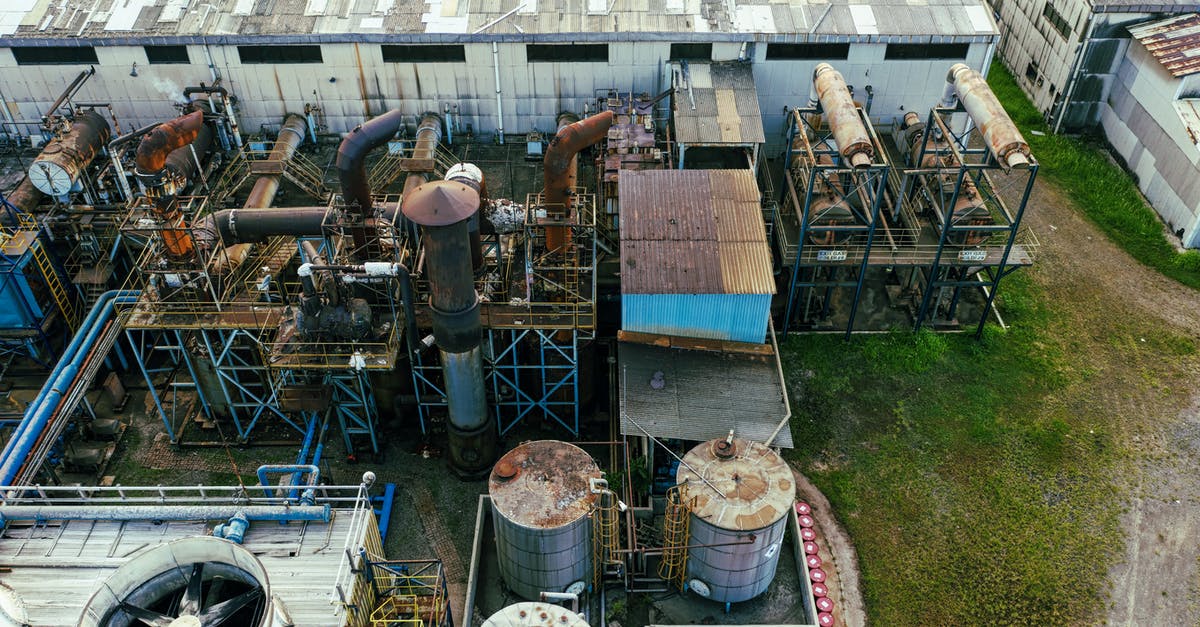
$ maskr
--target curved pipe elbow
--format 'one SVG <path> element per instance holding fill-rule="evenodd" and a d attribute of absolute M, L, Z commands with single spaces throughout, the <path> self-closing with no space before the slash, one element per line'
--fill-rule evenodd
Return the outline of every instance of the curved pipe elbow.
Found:
<path fill-rule="evenodd" d="M 365 215 L 372 206 L 365 164 L 366 154 L 371 150 L 386 143 L 399 131 L 403 123 L 403 114 L 398 110 L 392 110 L 360 125 L 351 131 L 343 140 L 339 146 L 335 165 L 338 171 L 344 199 L 347 205 L 357 205 L 361 214 Z"/>
<path fill-rule="evenodd" d="M 197 110 L 160 125 L 144 135 L 138 147 L 135 160 L 139 173 L 145 175 L 155 175 L 163 169 L 170 153 L 193 142 L 203 126 L 203 111 Z"/>
<path fill-rule="evenodd" d="M 604 111 L 587 118 L 562 127 L 551 141 L 545 155 L 544 164 L 548 189 L 552 177 L 560 177 L 569 170 L 571 162 L 577 153 L 605 137 L 614 120 L 613 111 Z"/>

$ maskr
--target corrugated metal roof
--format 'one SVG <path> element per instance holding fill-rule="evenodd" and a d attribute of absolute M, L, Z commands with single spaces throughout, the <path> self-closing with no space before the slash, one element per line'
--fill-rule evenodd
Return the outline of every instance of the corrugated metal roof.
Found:
<path fill-rule="evenodd" d="M 673 113 L 676 141 L 685 144 L 756 144 L 766 142 L 756 90 L 750 65 L 743 63 L 691 63 L 688 67 L 688 77 L 691 82 L 691 90 L 676 84 L 678 95 L 672 99 Z"/>
<path fill-rule="evenodd" d="M 620 172 L 619 187 L 621 214 L 622 294 L 774 294 L 770 254 L 760 207 L 760 195 L 753 173 L 748 170 L 624 170 Z"/>
<path fill-rule="evenodd" d="M 702 441 L 725 436 L 731 428 L 740 438 L 762 441 L 769 437 L 786 414 L 783 398 L 783 386 L 773 357 L 674 349 L 620 342 L 618 352 L 622 381 L 622 403 L 621 430 L 624 435 L 643 435 L 642 427 L 655 437 Z M 794 447 L 789 427 L 784 426 L 773 444 L 786 448 Z M 663 372 L 663 387 L 656 390 L 650 383 L 656 372 Z"/>
<path fill-rule="evenodd" d="M 1190 143 L 1200 148 L 1200 99 L 1181 99 L 1174 102 L 1174 106 L 1182 121 L 1188 134 Z"/>
<path fill-rule="evenodd" d="M 1200 72 L 1200 14 L 1190 13 L 1158 21 L 1146 23 L 1129 28 L 1131 36 L 1136 39 L 1175 77 L 1182 77 Z"/>

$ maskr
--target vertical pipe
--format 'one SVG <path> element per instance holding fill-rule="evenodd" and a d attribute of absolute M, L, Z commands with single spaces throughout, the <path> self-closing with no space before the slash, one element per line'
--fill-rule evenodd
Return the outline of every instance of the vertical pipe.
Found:
<path fill-rule="evenodd" d="M 498 51 L 497 43 L 492 41 L 492 49 L 494 73 L 495 86 L 497 106 L 497 138 L 500 145 L 504 145 L 504 134 L 503 111 L 501 86 L 499 70 Z"/>
<path fill-rule="evenodd" d="M 607 110 L 580 121 L 571 113 L 560 114 L 558 121 L 558 131 L 547 149 L 544 160 L 544 198 L 547 211 L 553 221 L 562 222 L 570 219 L 572 212 L 571 190 L 574 186 L 577 174 L 577 153 L 605 137 L 614 120 L 614 111 Z M 570 228 L 564 225 L 546 227 L 546 248 L 552 252 L 561 251 L 566 247 L 570 238 Z"/>

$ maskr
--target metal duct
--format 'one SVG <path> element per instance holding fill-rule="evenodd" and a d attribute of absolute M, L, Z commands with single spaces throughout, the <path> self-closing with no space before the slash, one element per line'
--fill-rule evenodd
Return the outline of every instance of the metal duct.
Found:
<path fill-rule="evenodd" d="M 422 227 L 427 273 L 430 284 L 434 334 L 440 352 L 449 416 L 449 460 L 452 471 L 464 477 L 486 473 L 496 453 L 496 432 L 486 403 L 480 342 L 481 328 L 478 296 L 475 291 L 469 251 L 468 218 L 478 210 L 479 194 L 460 182 L 436 181 L 420 186 L 404 197 L 402 207 L 405 216 Z"/>
<path fill-rule="evenodd" d="M 403 123 L 403 115 L 400 110 L 393 110 L 360 125 L 351 131 L 340 144 L 337 154 L 336 163 L 345 203 L 349 206 L 358 208 L 356 213 L 366 219 L 373 206 L 365 165 L 365 157 L 369 151 L 386 143 L 399 131 Z"/>
<path fill-rule="evenodd" d="M 813 77 L 814 86 L 824 115 L 832 131 L 840 153 L 853 167 L 859 168 L 871 166 L 874 155 L 873 145 L 842 75 L 828 63 L 821 63 L 816 67 Z"/>
<path fill-rule="evenodd" d="M 211 146 L 214 135 L 212 125 L 202 123 L 199 127 L 195 136 L 191 142 L 170 152 L 167 156 L 164 165 L 164 172 L 183 183 L 179 189 L 192 179 L 198 168 L 197 161 L 204 158 Z M 191 104 L 195 111 L 202 114 L 210 113 L 208 103 L 196 102 Z"/>
<path fill-rule="evenodd" d="M 161 124 L 143 136 L 136 153 L 135 162 L 137 166 L 137 175 L 146 178 L 157 178 L 165 166 L 168 156 L 171 152 L 188 145 L 196 138 L 203 124 L 203 112 L 198 110 Z"/>
<path fill-rule="evenodd" d="M 44 196 L 44 195 L 27 175 L 18 186 L 10 193 L 5 198 L 6 201 L 22 213 L 30 213 L 34 211 Z M 7 212 L 3 214 L 6 225 L 10 217 Z"/>
<path fill-rule="evenodd" d="M 1024 168 L 1029 167 L 1030 148 L 1020 132 L 981 75 L 966 65 L 960 63 L 952 66 L 947 76 L 947 84 L 952 84 L 959 100 L 976 125 L 980 128 L 987 144 L 1003 165 L 1008 168 Z"/>
<path fill-rule="evenodd" d="M 556 220 L 563 221 L 570 218 L 572 211 L 571 189 L 575 186 L 577 171 L 576 157 L 579 152 L 605 137 L 614 120 L 614 113 L 609 109 L 580 121 L 571 113 L 561 114 L 558 119 L 559 127 L 557 133 L 548 146 L 544 159 L 544 198 L 549 216 Z M 551 226 L 546 228 L 546 245 L 549 251 L 554 252 L 562 250 L 570 239 L 569 226 Z"/>
<path fill-rule="evenodd" d="M 48 195 L 61 196 L 68 193 L 78 181 L 87 167 L 109 139 L 110 129 L 107 121 L 98 113 L 92 110 L 77 112 L 67 133 L 49 143 L 34 161 L 29 171 L 29 176 L 38 190 Z"/>
<path fill-rule="evenodd" d="M 324 218 L 329 209 L 325 207 L 294 207 L 285 209 L 255 208 L 227 209 L 211 213 L 195 225 L 194 231 L 203 248 L 219 243 L 225 246 L 262 241 L 270 236 L 286 236 L 301 237 L 321 235 Z"/>
<path fill-rule="evenodd" d="M 299 145 L 303 143 L 306 130 L 306 122 L 303 116 L 295 114 L 289 114 L 283 123 L 268 159 L 269 161 L 282 163 L 291 159 Z M 279 174 L 262 175 L 257 180 L 244 204 L 248 208 L 259 208 L 270 207 L 278 190 L 281 178 Z"/>
<path fill-rule="evenodd" d="M 470 241 L 470 251 L 473 271 L 477 275 L 482 272 L 484 265 L 483 250 L 480 232 L 480 224 L 481 214 L 488 201 L 485 179 L 481 169 L 470 163 L 459 163 L 449 169 L 445 176 L 445 180 L 460 182 L 475 190 L 480 196 L 479 210 L 470 217 L 468 225 L 468 233 Z"/>

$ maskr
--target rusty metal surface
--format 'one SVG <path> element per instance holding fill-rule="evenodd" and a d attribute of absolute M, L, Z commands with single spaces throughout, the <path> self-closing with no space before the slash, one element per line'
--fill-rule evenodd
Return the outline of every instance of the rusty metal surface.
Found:
<path fill-rule="evenodd" d="M 544 159 L 544 182 L 547 210 L 552 216 L 556 214 L 560 217 L 570 217 L 572 200 L 570 191 L 575 184 L 577 168 L 576 153 L 606 137 L 615 119 L 613 111 L 606 110 L 582 120 L 561 126 L 547 148 Z M 546 228 L 546 246 L 551 251 L 562 250 L 569 238 L 569 227 L 554 226 Z"/>
<path fill-rule="evenodd" d="M 983 135 L 991 150 L 1005 167 L 1014 168 L 1029 167 L 1030 147 L 982 76 L 976 71 L 961 63 L 951 67 L 947 81 L 953 83 L 959 100 Z"/>
<path fill-rule="evenodd" d="M 828 63 L 821 63 L 815 69 L 813 79 L 824 115 L 833 133 L 840 154 L 855 167 L 868 167 L 873 161 L 874 151 L 873 145 L 842 75 Z"/>
<path fill-rule="evenodd" d="M 686 497 L 693 499 L 693 515 L 718 528 L 739 531 L 751 531 L 766 528 L 782 518 L 795 499 L 795 485 L 791 469 L 775 451 L 756 441 L 745 440 L 734 437 L 729 458 L 724 457 L 720 449 L 726 438 L 718 438 L 696 445 L 685 457 L 677 472 L 677 484 L 686 485 Z"/>
<path fill-rule="evenodd" d="M 1190 142 L 1200 148 L 1200 100 L 1194 99 L 1181 99 L 1174 102 L 1175 108 L 1184 124 Z"/>
<path fill-rule="evenodd" d="M 422 226 L 447 226 L 469 218 L 479 207 L 479 196 L 478 192 L 458 182 L 440 180 L 421 185 L 405 196 L 402 202 L 402 211 L 407 218 Z"/>
<path fill-rule="evenodd" d="M 757 184 L 750 170 L 658 170 L 654 171 L 621 171 L 619 189 L 621 210 L 622 292 L 629 294 L 774 294 L 770 254 L 760 208 Z"/>
<path fill-rule="evenodd" d="M 1175 77 L 1182 77 L 1200 72 L 1200 14 L 1189 13 L 1128 28 L 1131 36 L 1142 44 L 1160 64 Z"/>
<path fill-rule="evenodd" d="M 692 81 L 692 90 L 678 87 L 672 99 L 675 139 L 681 144 L 720 144 L 747 145 L 765 143 L 765 137 L 756 89 L 751 68 L 748 64 L 734 63 L 691 63 L 689 71 Z"/>
<path fill-rule="evenodd" d="M 496 464 L 489 478 L 489 492 L 495 509 L 510 521 L 529 528 L 548 529 L 567 525 L 587 515 L 597 496 L 590 492 L 589 479 L 600 478 L 602 474 L 595 461 L 582 449 L 566 442 L 543 440 L 524 443 L 505 454 Z"/>
<path fill-rule="evenodd" d="M 203 123 L 203 112 L 197 110 L 159 125 L 143 137 L 137 149 L 136 162 L 139 174 L 154 175 L 163 169 L 169 153 L 191 143 L 196 137 Z"/>

